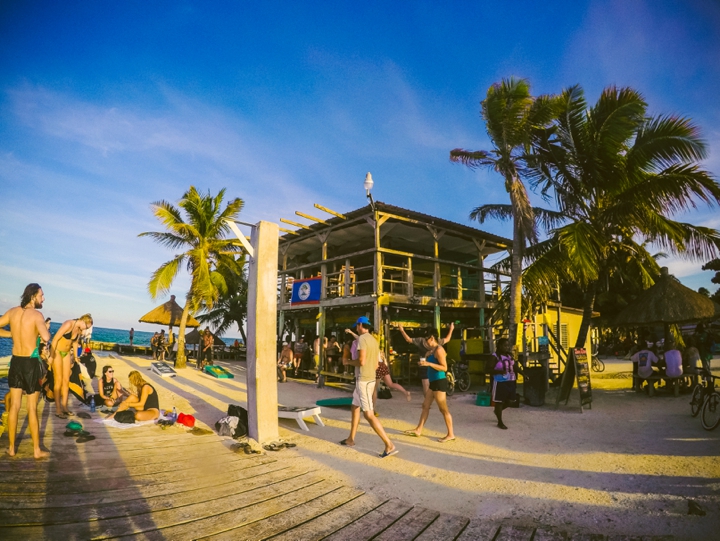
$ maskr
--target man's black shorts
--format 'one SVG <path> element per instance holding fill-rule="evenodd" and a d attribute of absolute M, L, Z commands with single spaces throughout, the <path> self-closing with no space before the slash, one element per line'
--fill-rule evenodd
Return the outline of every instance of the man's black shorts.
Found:
<path fill-rule="evenodd" d="M 43 373 L 40 360 L 36 357 L 26 357 L 12 355 L 8 377 L 9 388 L 19 388 L 29 394 L 41 391 L 41 381 L 43 377 Z"/>
<path fill-rule="evenodd" d="M 448 383 L 446 378 L 432 381 L 429 382 L 429 387 L 431 391 L 438 391 L 447 393 L 448 387 Z"/>

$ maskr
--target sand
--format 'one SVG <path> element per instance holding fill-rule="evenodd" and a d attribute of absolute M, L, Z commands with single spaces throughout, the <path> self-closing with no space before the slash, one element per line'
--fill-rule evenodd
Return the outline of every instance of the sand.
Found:
<path fill-rule="evenodd" d="M 505 410 L 506 431 L 497 429 L 491 408 L 475 406 L 473 393 L 458 394 L 448 399 L 458 440 L 443 444 L 435 440 L 445 434 L 444 421 L 434 406 L 422 438 L 407 437 L 400 433 L 415 426 L 420 414 L 420 388 L 410 387 L 414 399 L 409 403 L 397 392 L 392 399 L 379 401 L 380 419 L 401 453 L 391 458 L 378 459 L 383 444 L 363 419 L 354 449 L 337 445 L 349 433 L 349 408 L 323 408 L 324 429 L 307 420 L 311 431 L 303 433 L 293 420 L 280 420 L 280 437 L 298 443 L 297 449 L 282 451 L 275 456 L 304 457 L 342 481 L 387 498 L 399 498 L 415 505 L 496 523 L 550 528 L 568 532 L 638 535 L 672 535 L 679 539 L 712 539 L 720 529 L 720 429 L 713 432 L 703 430 L 698 418 L 690 417 L 689 396 L 660 394 L 653 398 L 629 390 L 630 380 L 622 375 L 630 370 L 629 362 L 609 361 L 602 379 L 593 373 L 593 408 L 580 414 L 576 389 L 568 405 L 555 410 L 552 390 L 546 406 Z M 216 380 L 189 368 L 181 372 L 184 378 L 173 380 L 151 377 L 159 389 L 162 407 L 176 407 L 210 426 L 225 413 L 228 404 L 245 402 L 244 363 L 221 363 L 238 374 L 235 380 Z M 280 404 L 292 406 L 313 405 L 317 399 L 349 395 L 333 388 L 318 389 L 310 383 L 289 382 L 279 385 Z M 148 359 L 127 358 L 127 362 L 110 360 L 125 385 L 129 370 L 149 367 Z M 707 516 L 687 515 L 690 498 L 706 510 Z M 99 369 L 105 361 L 98 358 Z"/>

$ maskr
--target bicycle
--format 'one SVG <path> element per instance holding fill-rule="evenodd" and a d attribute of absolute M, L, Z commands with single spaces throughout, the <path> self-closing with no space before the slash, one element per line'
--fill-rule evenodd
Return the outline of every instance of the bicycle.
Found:
<path fill-rule="evenodd" d="M 720 425 L 720 393 L 715 390 L 714 383 L 715 377 L 710 375 L 708 376 L 709 382 L 707 389 L 707 394 L 702 407 L 701 423 L 704 429 L 709 431 L 713 430 Z"/>
<path fill-rule="evenodd" d="M 448 389 L 447 394 L 451 397 L 454 393 L 456 388 L 462 392 L 467 391 L 470 387 L 470 376 L 468 370 L 468 365 L 464 364 L 458 363 L 452 359 L 448 359 L 448 364 L 450 369 L 446 372 L 446 377 L 448 381 Z"/>
<path fill-rule="evenodd" d="M 594 372 L 603 372 L 605 369 L 605 365 L 603 361 L 599 359 L 600 358 L 596 355 L 592 355 L 591 366 L 591 367 Z"/>
<path fill-rule="evenodd" d="M 702 381 L 697 383 L 694 388 L 691 397 L 690 406 L 691 404 L 691 413 L 692 417 L 697 417 L 702 410 L 705 402 L 708 397 L 714 393 L 714 377 L 706 371 L 701 372 Z"/>

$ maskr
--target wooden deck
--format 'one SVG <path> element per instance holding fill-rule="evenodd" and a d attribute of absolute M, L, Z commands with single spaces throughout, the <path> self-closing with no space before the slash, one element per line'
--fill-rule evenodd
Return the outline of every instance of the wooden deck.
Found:
<path fill-rule="evenodd" d="M 563 532 L 508 526 L 464 518 L 414 506 L 396 499 L 386 500 L 339 482 L 318 464 L 291 449 L 252 456 L 234 450 L 216 434 L 194 435 L 180 426 L 162 430 L 157 425 L 120 430 L 84 419 L 80 421 L 97 439 L 83 444 L 63 435 L 67 422 L 52 415 L 53 408 L 43 404 L 40 411 L 44 445 L 52 451 L 49 461 L 34 461 L 22 409 L 20 423 L 22 440 L 17 458 L 11 459 L 5 454 L 0 460 L 0 540 L 164 539 L 307 540 L 359 541 L 363 540 L 486 541 L 605 540 L 605 536 L 578 535 L 570 537 Z M 645 537 L 641 539 L 672 539 L 667 537 Z M 3 435 L 1 444 L 7 447 L 7 436 Z M 606 539 L 631 539 L 611 536 Z"/>

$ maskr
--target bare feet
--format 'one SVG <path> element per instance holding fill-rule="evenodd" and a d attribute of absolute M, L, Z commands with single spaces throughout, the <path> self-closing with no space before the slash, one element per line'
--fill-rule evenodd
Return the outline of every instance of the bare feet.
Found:
<path fill-rule="evenodd" d="M 350 447 L 355 446 L 355 445 L 354 441 L 347 438 L 347 439 L 340 441 L 339 444 L 343 446 L 347 446 Z"/>
<path fill-rule="evenodd" d="M 407 392 L 406 394 L 406 398 L 409 403 L 411 400 L 411 396 L 410 392 Z"/>
<path fill-rule="evenodd" d="M 12 447 L 11 449 L 10 447 L 6 449 L 6 453 L 11 457 L 13 457 L 16 455 L 16 451 Z"/>
<path fill-rule="evenodd" d="M 44 451 L 37 449 L 39 450 L 35 450 L 34 454 L 34 458 L 37 460 L 46 459 L 44 458 L 49 458 L 50 454 L 49 452 Z"/>
<path fill-rule="evenodd" d="M 419 433 L 413 430 L 407 430 L 402 433 L 403 435 L 413 437 L 420 437 L 421 435 L 421 433 Z"/>
<path fill-rule="evenodd" d="M 453 435 L 452 437 L 447 436 L 436 440 L 440 443 L 444 443 L 452 441 L 453 441 L 456 439 Z"/>

